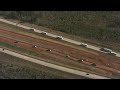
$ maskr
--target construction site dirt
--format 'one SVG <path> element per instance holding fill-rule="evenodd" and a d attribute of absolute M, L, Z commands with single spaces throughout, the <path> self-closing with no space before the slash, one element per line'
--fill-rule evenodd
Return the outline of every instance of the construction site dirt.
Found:
<path fill-rule="evenodd" d="M 97 74 L 103 75 L 111 77 L 115 77 L 112 75 L 116 75 L 117 79 L 120 75 L 120 58 L 108 55 L 105 54 L 100 52 L 96 53 L 92 53 L 78 49 L 72 47 L 57 43 L 44 40 L 35 38 L 28 36 L 24 35 L 9 31 L 0 29 L 0 42 L 2 42 L 17 46 L 33 51 L 34 51 L 39 54 L 39 57 L 37 58 L 41 57 L 50 60 L 47 62 L 51 62 L 57 64 L 63 65 L 80 70 L 82 70 L 90 72 Z M 93 65 L 94 64 L 96 65 Z"/>

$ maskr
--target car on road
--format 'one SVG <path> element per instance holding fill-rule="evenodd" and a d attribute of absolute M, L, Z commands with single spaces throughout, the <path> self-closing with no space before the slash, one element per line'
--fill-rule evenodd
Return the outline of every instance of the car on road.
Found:
<path fill-rule="evenodd" d="M 27 29 L 30 31 L 34 31 L 34 28 L 30 28 L 32 29 Z"/>
<path fill-rule="evenodd" d="M 111 53 L 113 51 L 111 49 L 105 48 L 100 48 L 100 50 L 106 52 L 107 53 Z"/>
<path fill-rule="evenodd" d="M 47 32 L 40 32 L 42 33 L 40 34 L 47 35 Z"/>
<path fill-rule="evenodd" d="M 88 47 L 88 45 L 84 43 L 81 43 L 80 46 L 84 47 Z"/>
<path fill-rule="evenodd" d="M 58 39 L 62 40 L 64 38 L 61 36 L 57 36 L 56 39 Z"/>
<path fill-rule="evenodd" d="M 91 75 L 88 73 L 86 73 L 86 75 Z"/>

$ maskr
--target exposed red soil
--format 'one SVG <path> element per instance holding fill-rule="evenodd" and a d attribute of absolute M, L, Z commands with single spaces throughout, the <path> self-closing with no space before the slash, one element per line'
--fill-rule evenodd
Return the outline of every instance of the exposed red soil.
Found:
<path fill-rule="evenodd" d="M 114 72 L 119 72 L 120 68 L 120 64 L 118 63 L 120 63 L 119 58 L 113 58 L 115 59 L 107 57 L 105 55 L 98 53 L 98 55 L 91 53 L 86 52 L 82 50 L 80 50 L 70 47 L 62 45 L 61 45 L 57 43 L 52 42 L 40 39 L 34 38 L 20 34 L 19 34 L 12 32 L 4 30 L 0 30 L 0 36 L 4 36 L 5 37 L 0 37 L 0 42 L 5 42 L 13 45 L 17 45 L 17 46 L 25 48 L 30 50 L 35 51 L 38 53 L 43 52 L 41 51 L 45 51 L 49 49 L 52 51 L 47 51 L 48 54 L 48 52 L 50 53 L 60 57 L 66 58 L 66 55 L 68 55 L 68 59 L 76 61 L 81 60 L 83 59 L 84 61 L 80 63 L 88 64 L 86 65 L 92 65 L 90 64 L 95 63 L 96 65 L 96 67 L 103 69 L 107 71 Z M 35 48 L 32 48 L 34 47 L 31 47 L 35 45 L 39 47 Z M 21 40 L 17 43 L 15 43 L 16 40 Z M 50 58 L 54 59 L 51 57 L 46 56 L 46 57 Z M 57 59 L 60 60 L 60 58 Z M 11 36 L 11 40 L 10 38 Z M 5 38 L 6 37 L 8 38 Z"/>

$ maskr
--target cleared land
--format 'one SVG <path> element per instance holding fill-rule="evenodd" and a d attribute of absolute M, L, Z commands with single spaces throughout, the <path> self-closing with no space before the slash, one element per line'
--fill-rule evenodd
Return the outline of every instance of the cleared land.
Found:
<path fill-rule="evenodd" d="M 107 76 L 111 76 L 113 77 L 114 75 L 119 77 L 119 70 L 120 68 L 118 64 L 119 62 L 119 58 L 114 57 L 102 54 L 103 53 L 96 53 L 98 54 L 82 51 L 84 50 L 79 50 L 69 46 L 62 45 L 58 43 L 48 41 L 40 39 L 28 37 L 28 36 L 18 34 L 8 31 L 4 30 L 0 30 L 0 37 L 1 35 L 0 39 L 2 43 L 6 43 L 7 42 L 8 44 L 24 48 L 37 52 L 39 55 L 39 56 L 50 60 L 47 62 L 57 63 L 55 64 L 67 65 L 65 66 L 75 68 L 80 70 L 82 68 L 87 71 L 90 72 L 100 74 Z M 90 65 L 93 63 L 96 63 L 97 66 L 95 67 Z M 31 47 L 34 45 L 36 45 L 39 47 L 35 48 Z M 86 60 L 84 62 L 80 62 L 81 58 L 82 59 Z M 16 40 L 20 41 L 17 43 L 15 43 Z M 51 51 L 45 51 L 49 49 L 51 49 Z M 69 57 L 66 57 L 66 55 L 69 55 Z"/>

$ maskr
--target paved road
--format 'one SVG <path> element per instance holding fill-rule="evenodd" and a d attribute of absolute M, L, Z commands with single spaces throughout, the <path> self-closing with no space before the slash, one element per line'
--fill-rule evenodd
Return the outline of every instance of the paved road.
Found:
<path fill-rule="evenodd" d="M 63 40 L 77 45 L 79 45 L 83 42 L 80 42 L 70 39 L 64 37 Z M 15 27 L 17 23 L 9 21 L 5 19 L 0 18 L 0 22 L 1 21 L 5 23 L 12 24 L 10 25 L 15 25 Z M 100 48 L 100 47 L 95 46 L 91 45 L 89 45 L 89 43 L 87 48 L 94 49 L 92 50 L 100 51 L 101 53 Z M 31 27 L 26 26 L 19 24 L 16 26 L 26 29 L 31 29 Z M 56 37 L 58 36 L 50 33 L 47 33 L 48 36 L 56 38 L 54 37 Z M 34 31 L 38 33 L 40 33 L 44 31 L 40 30 L 35 29 Z M 120 53 L 116 53 L 118 54 L 115 56 L 120 57 Z M 104 52 L 103 51 L 103 53 L 104 53 Z"/>
<path fill-rule="evenodd" d="M 62 71 L 70 73 L 77 75 L 78 75 L 86 77 L 93 79 L 111 79 L 109 78 L 105 77 L 93 74 L 86 75 L 88 74 L 85 72 L 76 70 L 61 66 L 53 64 L 43 61 L 41 61 L 37 59 L 32 58 L 18 53 L 5 49 L 3 50 L 4 49 L 0 47 L 0 52 L 2 52 L 13 56 L 18 57 L 25 60 L 35 63 L 48 67 Z M 40 59 L 42 60 L 42 58 Z"/>

